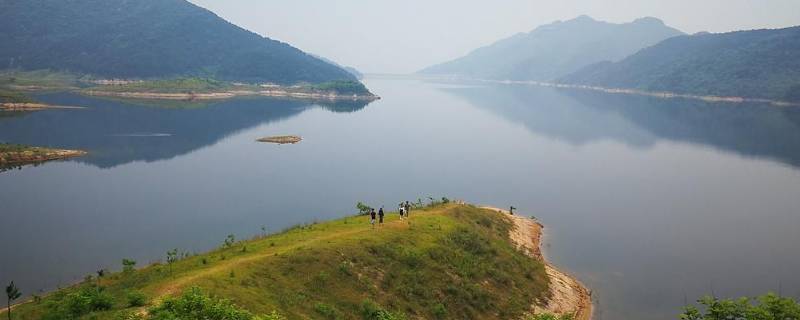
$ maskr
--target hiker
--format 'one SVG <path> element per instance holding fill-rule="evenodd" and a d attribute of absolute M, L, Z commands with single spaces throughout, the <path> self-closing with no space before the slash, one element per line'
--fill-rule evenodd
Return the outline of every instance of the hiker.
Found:
<path fill-rule="evenodd" d="M 379 210 L 378 214 L 379 218 L 379 223 L 382 224 L 383 224 L 384 220 L 384 211 L 382 206 Z"/>
<path fill-rule="evenodd" d="M 514 210 L 517 209 L 513 206 L 510 206 L 510 210 L 509 211 L 510 215 L 514 215 Z"/>
<path fill-rule="evenodd" d="M 373 207 L 371 210 L 370 208 L 370 218 L 371 216 L 370 222 L 373 228 L 374 228 L 376 220 L 376 213 Z"/>
<path fill-rule="evenodd" d="M 406 201 L 405 204 L 405 214 L 408 219 L 411 210 L 411 206 L 409 201 Z"/>
<path fill-rule="evenodd" d="M 402 221 L 404 214 L 405 208 L 402 202 L 399 205 L 399 210 L 400 218 Z"/>

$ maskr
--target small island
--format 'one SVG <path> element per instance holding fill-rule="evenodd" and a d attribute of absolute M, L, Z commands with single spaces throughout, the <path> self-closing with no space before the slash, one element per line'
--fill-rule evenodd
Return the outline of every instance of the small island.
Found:
<path fill-rule="evenodd" d="M 0 169 L 5 169 L 46 162 L 49 161 L 58 160 L 82 156 L 87 154 L 87 152 L 78 150 L 54 149 L 41 147 L 36 147 L 14 144 L 6 144 L 0 143 Z"/>
<path fill-rule="evenodd" d="M 281 144 L 294 144 L 298 143 L 303 140 L 301 139 L 303 138 L 299 136 L 288 135 L 284 136 L 274 136 L 257 139 L 257 141 L 262 142 Z"/>

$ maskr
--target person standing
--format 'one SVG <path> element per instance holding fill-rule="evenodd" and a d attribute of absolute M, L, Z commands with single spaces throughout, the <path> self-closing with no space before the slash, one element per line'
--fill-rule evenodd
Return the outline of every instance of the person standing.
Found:
<path fill-rule="evenodd" d="M 404 215 L 405 208 L 403 203 L 401 202 L 399 205 L 399 209 L 400 220 L 402 220 Z"/>
<path fill-rule="evenodd" d="M 374 228 L 376 220 L 376 213 L 373 207 L 372 209 L 371 207 L 370 212 L 370 222 L 373 228 Z"/>
<path fill-rule="evenodd" d="M 382 206 L 379 210 L 378 214 L 379 218 L 379 223 L 382 224 L 383 224 L 384 220 L 384 210 Z"/>
<path fill-rule="evenodd" d="M 406 201 L 405 204 L 405 213 L 407 219 L 410 216 L 411 206 L 409 201 Z"/>

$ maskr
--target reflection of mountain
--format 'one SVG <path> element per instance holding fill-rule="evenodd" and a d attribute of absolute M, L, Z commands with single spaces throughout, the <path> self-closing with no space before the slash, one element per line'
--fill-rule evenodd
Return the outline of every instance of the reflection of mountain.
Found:
<path fill-rule="evenodd" d="M 190 109 L 167 109 L 127 102 L 112 101 L 68 94 L 40 96 L 40 101 L 68 105 L 88 106 L 87 110 L 54 110 L 32 113 L 19 117 L 0 119 L 0 141 L 5 141 L 25 144 L 87 150 L 90 154 L 77 160 L 105 168 L 136 161 L 153 161 L 175 157 L 212 144 L 238 131 L 264 123 L 283 120 L 297 115 L 305 110 L 319 106 L 334 111 L 355 111 L 366 107 L 366 102 L 323 105 L 300 101 L 269 99 L 265 98 L 229 100 L 212 103 L 205 107 Z"/>
<path fill-rule="evenodd" d="M 535 133 L 556 138 L 575 144 L 580 144 L 602 139 L 611 139 L 635 146 L 643 147 L 651 145 L 660 139 L 702 144 L 748 156 L 766 157 L 800 167 L 800 108 L 781 108 L 764 105 L 713 103 L 696 100 L 674 99 L 662 99 L 639 96 L 608 94 L 599 92 L 576 90 L 560 90 L 531 86 L 498 85 L 448 90 L 466 98 L 477 106 L 491 110 L 513 121 L 520 122 Z"/>

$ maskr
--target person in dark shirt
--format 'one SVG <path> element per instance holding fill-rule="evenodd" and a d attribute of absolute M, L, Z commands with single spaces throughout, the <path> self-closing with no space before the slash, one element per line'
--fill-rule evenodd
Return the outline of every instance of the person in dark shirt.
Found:
<path fill-rule="evenodd" d="M 379 223 L 382 224 L 383 224 L 384 220 L 384 211 L 382 206 L 379 210 L 378 214 L 379 218 Z"/>
<path fill-rule="evenodd" d="M 376 213 L 374 209 L 371 209 L 370 212 L 370 222 L 373 227 L 374 228 L 376 220 Z"/>

